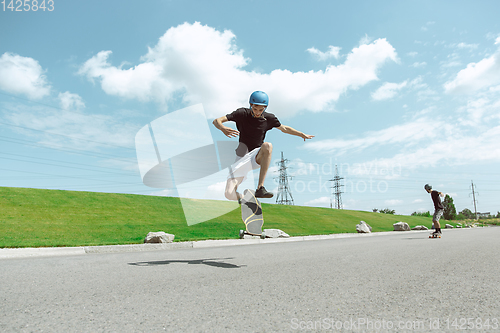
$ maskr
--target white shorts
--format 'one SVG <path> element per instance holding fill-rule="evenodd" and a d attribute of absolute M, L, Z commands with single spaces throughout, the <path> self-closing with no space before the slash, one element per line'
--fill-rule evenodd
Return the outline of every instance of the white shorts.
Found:
<path fill-rule="evenodd" d="M 259 168 L 260 166 L 256 161 L 256 157 L 259 151 L 260 151 L 260 147 L 259 147 L 246 154 L 242 157 L 237 157 L 237 160 L 229 168 L 229 172 L 228 179 L 237 178 L 241 177 L 246 178 L 246 175 L 251 171 Z"/>

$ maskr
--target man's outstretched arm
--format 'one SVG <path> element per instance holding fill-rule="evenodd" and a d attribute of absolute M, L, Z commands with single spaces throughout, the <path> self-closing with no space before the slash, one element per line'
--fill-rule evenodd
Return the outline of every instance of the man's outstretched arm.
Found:
<path fill-rule="evenodd" d="M 284 125 L 280 125 L 282 126 L 276 127 L 284 133 L 292 135 L 298 136 L 304 139 L 304 141 L 307 139 L 311 139 L 315 136 L 313 135 L 308 135 L 303 133 L 289 126 Z"/>
<path fill-rule="evenodd" d="M 227 117 L 225 116 L 221 116 L 223 117 L 216 118 L 213 122 L 214 126 L 218 129 L 222 131 L 227 137 L 236 137 L 239 135 L 239 131 L 233 129 L 223 125 L 223 123 L 228 121 Z"/>

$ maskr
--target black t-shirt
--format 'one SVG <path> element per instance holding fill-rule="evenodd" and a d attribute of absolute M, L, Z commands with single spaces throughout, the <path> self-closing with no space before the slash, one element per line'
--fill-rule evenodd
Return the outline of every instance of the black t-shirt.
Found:
<path fill-rule="evenodd" d="M 434 189 L 431 193 L 431 197 L 433 201 L 435 209 L 437 210 L 440 209 L 444 209 L 444 207 L 440 199 L 439 192 L 435 190 Z"/>
<path fill-rule="evenodd" d="M 249 151 L 259 147 L 263 144 L 265 137 L 267 131 L 275 127 L 281 126 L 281 124 L 275 115 L 267 112 L 263 112 L 262 116 L 258 118 L 253 117 L 252 111 L 248 108 L 240 108 L 225 116 L 230 121 L 235 121 L 237 129 L 240 133 L 239 138 L 239 142 L 245 144 Z M 241 156 L 241 153 L 236 155 Z"/>

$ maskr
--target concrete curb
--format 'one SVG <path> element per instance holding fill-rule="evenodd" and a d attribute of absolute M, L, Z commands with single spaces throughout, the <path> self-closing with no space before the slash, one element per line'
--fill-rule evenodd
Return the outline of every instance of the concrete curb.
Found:
<path fill-rule="evenodd" d="M 0 249 L 0 259 L 40 257 L 61 256 L 72 256 L 90 254 L 135 252 L 168 250 L 194 248 L 201 248 L 248 245 L 259 244 L 266 244 L 320 240 L 337 239 L 359 237 L 366 237 L 381 236 L 405 233 L 430 233 L 432 230 L 414 230 L 410 231 L 400 231 L 380 232 L 364 234 L 352 233 L 333 234 L 327 235 L 301 236 L 286 238 L 275 238 L 259 239 L 261 238 L 245 239 L 211 240 L 197 241 L 180 242 L 156 244 L 139 244 L 121 245 L 99 246 L 73 247 L 31 248 L 4 248 Z M 453 230 L 468 230 L 469 228 L 461 229 L 446 229 L 446 233 Z"/>
<path fill-rule="evenodd" d="M 55 247 L 53 248 L 6 248 L 0 249 L 0 259 L 17 258 L 37 257 L 56 256 L 63 256 L 82 255 L 86 253 L 83 247 Z"/>

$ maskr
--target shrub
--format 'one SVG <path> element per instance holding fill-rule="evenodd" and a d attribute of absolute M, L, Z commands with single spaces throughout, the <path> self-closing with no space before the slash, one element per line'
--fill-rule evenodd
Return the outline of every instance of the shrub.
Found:
<path fill-rule="evenodd" d="M 393 214 L 395 214 L 395 210 L 391 210 L 388 208 L 383 209 L 379 210 L 380 213 L 389 214 L 395 215 Z"/>
<path fill-rule="evenodd" d="M 431 215 L 429 211 L 425 212 L 414 212 L 410 215 L 413 216 L 418 216 L 427 217 L 431 217 Z"/>

